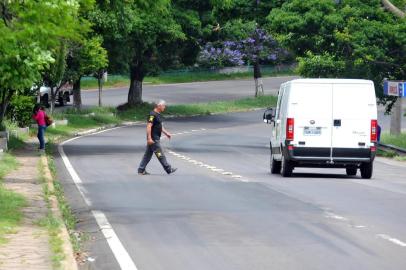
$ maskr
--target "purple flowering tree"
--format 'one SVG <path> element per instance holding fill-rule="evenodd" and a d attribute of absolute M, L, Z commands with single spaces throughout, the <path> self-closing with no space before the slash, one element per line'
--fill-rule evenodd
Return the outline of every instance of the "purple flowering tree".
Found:
<path fill-rule="evenodd" d="M 267 34 L 263 29 L 256 28 L 248 38 L 237 41 L 228 41 L 213 43 L 207 43 L 201 52 L 198 61 L 200 65 L 208 67 L 226 67 L 248 65 L 253 65 L 254 69 L 255 91 L 255 96 L 262 95 L 263 93 L 263 89 L 262 76 L 260 68 L 260 63 L 270 62 L 274 62 L 278 60 L 278 57 L 282 52 L 276 41 L 272 36 Z"/>

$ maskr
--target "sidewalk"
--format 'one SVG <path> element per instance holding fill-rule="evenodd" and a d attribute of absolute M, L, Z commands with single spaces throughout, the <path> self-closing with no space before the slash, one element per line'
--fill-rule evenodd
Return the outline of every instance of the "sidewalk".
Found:
<path fill-rule="evenodd" d="M 17 160 L 20 165 L 18 169 L 7 175 L 4 179 L 4 187 L 21 194 L 26 198 L 28 206 L 22 209 L 23 215 L 23 219 L 15 234 L 6 235 L 8 242 L 0 246 L 0 270 L 49 270 L 53 269 L 52 264 L 52 254 L 49 243 L 49 236 L 47 228 L 38 226 L 38 222 L 46 217 L 49 211 L 43 195 L 42 185 L 38 178 L 38 165 L 40 161 L 40 156 L 33 146 L 28 146 L 25 148 L 15 153 Z"/>

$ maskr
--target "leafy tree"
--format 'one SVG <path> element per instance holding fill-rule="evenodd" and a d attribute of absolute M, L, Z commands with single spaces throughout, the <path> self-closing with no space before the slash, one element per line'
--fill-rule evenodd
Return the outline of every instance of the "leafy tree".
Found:
<path fill-rule="evenodd" d="M 0 105 L 0 125 L 2 124 L 9 102 L 16 93 L 32 87 L 32 85 L 40 79 L 41 73 L 47 66 L 55 60 L 52 57 L 51 50 L 59 44 L 58 40 L 61 38 L 68 38 L 72 36 L 72 30 L 65 28 L 68 18 L 68 11 L 76 8 L 73 3 L 59 0 L 49 0 L 37 1 L 33 0 L 17 1 L 9 1 L 1 0 L 0 3 Z"/>
<path fill-rule="evenodd" d="M 255 91 L 255 97 L 259 93 L 263 92 L 262 77 L 260 66 L 264 61 L 269 60 L 274 63 L 277 49 L 276 44 L 270 35 L 266 34 L 263 28 L 267 22 L 266 17 L 272 8 L 282 1 L 241 0 L 233 0 L 227 5 L 218 7 L 214 9 L 213 13 L 218 22 L 218 26 L 215 30 L 217 33 L 217 41 L 236 41 L 238 42 L 245 41 L 243 45 L 246 63 L 253 65 L 254 69 Z"/>
<path fill-rule="evenodd" d="M 80 110 L 82 105 L 80 82 L 82 77 L 88 75 L 100 78 L 100 74 L 103 74 L 108 65 L 107 51 L 102 46 L 102 37 L 90 37 L 78 42 L 74 42 L 71 44 L 67 60 L 67 71 L 65 76 L 73 82 L 73 104 L 76 109 Z M 99 98 L 101 104 L 101 82 L 99 78 Z"/>
<path fill-rule="evenodd" d="M 214 45 L 211 43 L 206 44 L 205 48 L 201 52 L 199 60 L 201 64 L 209 66 L 215 66 L 219 67 L 226 66 L 240 66 L 246 64 L 253 64 L 254 68 L 255 90 L 255 97 L 263 93 L 263 88 L 261 80 L 262 75 L 259 67 L 261 62 L 268 62 L 276 61 L 283 52 L 278 46 L 276 41 L 262 29 L 254 28 L 251 36 L 242 40 L 234 41 L 227 41 Z"/>
<path fill-rule="evenodd" d="M 43 73 L 43 81 L 46 86 L 50 87 L 51 93 L 51 103 L 51 113 L 55 112 L 54 111 L 56 99 L 58 95 L 60 90 L 66 82 L 64 78 L 66 67 L 67 47 L 65 42 L 61 41 L 60 45 L 54 49 L 53 56 L 55 60 Z"/>
<path fill-rule="evenodd" d="M 93 0 L 80 0 L 78 1 L 72 2 L 72 8 L 64 11 L 63 18 L 66 27 L 71 33 L 71 35 L 58 38 L 57 40 L 59 43 L 52 51 L 53 57 L 55 61 L 52 65 L 43 72 L 43 83 L 51 88 L 51 113 L 53 113 L 55 105 L 56 98 L 63 99 L 64 97 L 58 93 L 68 83 L 72 81 L 71 74 L 72 76 L 72 69 L 69 73 L 67 69 L 67 59 L 70 52 L 70 46 L 76 43 L 83 43 L 87 36 L 90 30 L 90 25 L 84 14 L 92 9 L 94 2 Z M 59 101 L 63 103 L 63 100 Z"/>
<path fill-rule="evenodd" d="M 170 2 L 166 0 L 150 1 L 133 0 L 131 1 L 115 1 L 99 0 L 97 8 L 90 17 L 95 24 L 94 29 L 104 37 L 104 44 L 109 53 L 109 58 L 114 64 L 121 60 L 129 70 L 130 76 L 130 86 L 128 96 L 128 105 L 133 106 L 142 103 L 142 84 L 145 76 L 167 66 L 173 61 L 174 57 L 170 50 L 171 46 L 177 42 L 186 39 L 179 24 L 175 21 L 173 13 L 170 7 Z"/>
<path fill-rule="evenodd" d="M 390 13 L 384 10 L 380 0 L 343 0 L 338 2 L 327 0 L 311 0 L 305 1 L 291 0 L 286 2 L 278 8 L 273 9 L 268 17 L 270 27 L 280 42 L 299 57 L 299 70 L 301 74 L 310 77 L 333 77 L 366 78 L 374 80 L 378 95 L 383 103 L 387 102 L 388 98 L 383 97 L 382 82 L 384 78 L 395 79 L 404 79 L 406 75 L 406 25 L 404 19 L 397 18 Z"/>

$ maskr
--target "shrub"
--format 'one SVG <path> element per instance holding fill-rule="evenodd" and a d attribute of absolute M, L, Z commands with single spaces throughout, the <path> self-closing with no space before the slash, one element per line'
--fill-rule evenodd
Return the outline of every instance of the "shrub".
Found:
<path fill-rule="evenodd" d="M 33 109 L 35 105 L 35 100 L 33 97 L 29 96 L 24 96 L 18 95 L 20 96 L 15 96 L 12 100 L 9 106 L 7 113 L 7 117 L 11 120 L 15 122 L 16 122 L 19 127 L 23 127 L 27 126 L 31 123 L 32 119 L 32 115 Z"/>

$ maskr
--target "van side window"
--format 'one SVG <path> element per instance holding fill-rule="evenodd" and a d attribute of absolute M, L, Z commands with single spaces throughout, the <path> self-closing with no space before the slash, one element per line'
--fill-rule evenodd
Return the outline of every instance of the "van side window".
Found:
<path fill-rule="evenodd" d="M 282 101 L 285 88 L 284 86 L 281 86 L 279 93 L 278 102 L 276 112 L 276 118 L 274 119 L 279 119 L 280 115 L 281 103 Z"/>

